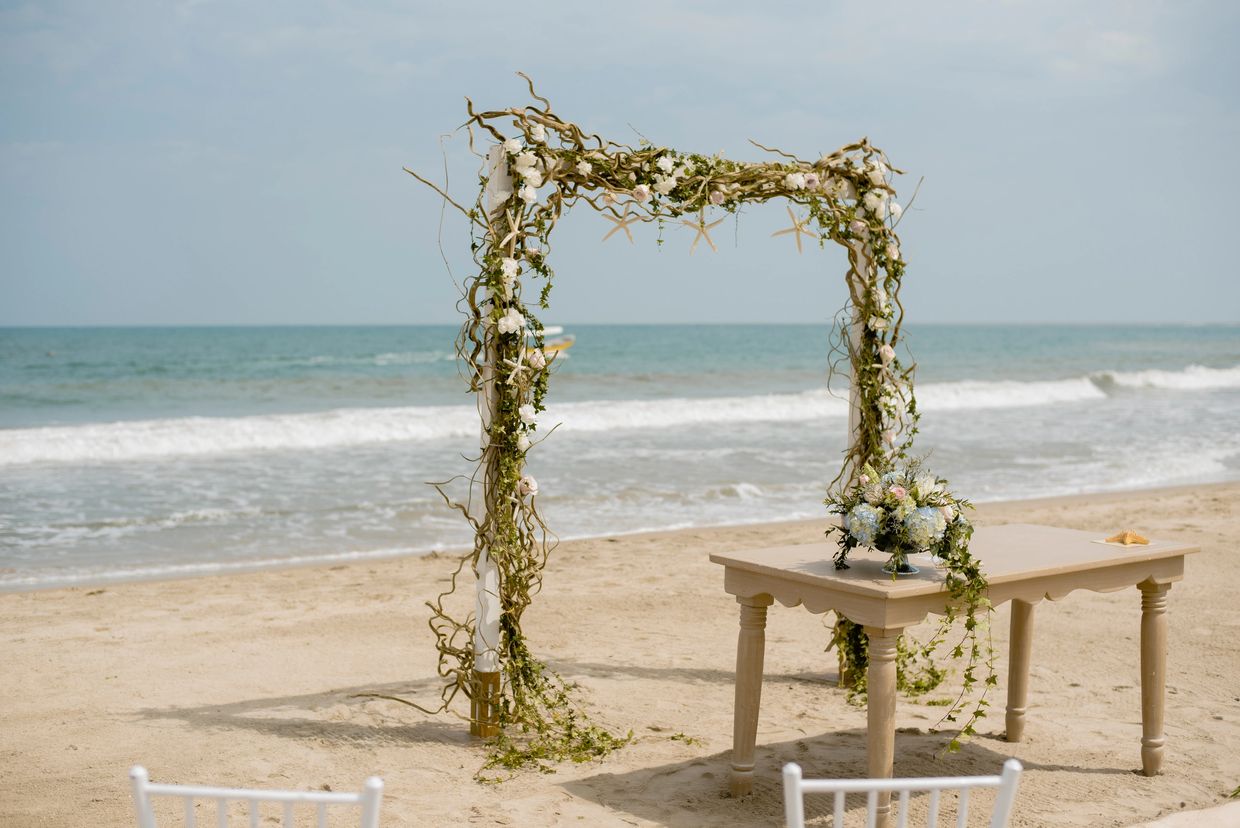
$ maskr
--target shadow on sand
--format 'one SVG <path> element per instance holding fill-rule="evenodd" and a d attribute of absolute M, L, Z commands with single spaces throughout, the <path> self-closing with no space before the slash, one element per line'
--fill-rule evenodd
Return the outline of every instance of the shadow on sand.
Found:
<path fill-rule="evenodd" d="M 691 828 L 711 824 L 767 826 L 783 824 L 782 766 L 788 762 L 798 762 L 808 778 L 858 778 L 866 775 L 866 730 L 852 729 L 776 743 L 758 744 L 756 751 L 756 771 L 752 795 L 736 801 L 727 792 L 730 769 L 730 752 L 726 751 L 680 762 L 619 773 L 602 773 L 561 784 L 566 791 L 617 812 L 675 828 Z M 909 729 L 897 732 L 895 776 L 954 776 L 999 774 L 1004 760 L 1020 749 L 995 738 L 980 736 L 965 744 L 957 754 L 942 755 L 945 735 Z M 1061 771 L 1084 774 L 1131 774 L 1127 768 L 1093 768 L 1023 762 L 1026 772 Z M 830 825 L 830 798 L 811 796 L 805 799 L 807 820 L 823 817 Z M 864 811 L 864 799 L 851 795 L 847 801 L 853 818 Z M 971 817 L 987 813 L 991 799 L 983 792 Z M 913 811 L 925 808 L 914 796 Z"/>

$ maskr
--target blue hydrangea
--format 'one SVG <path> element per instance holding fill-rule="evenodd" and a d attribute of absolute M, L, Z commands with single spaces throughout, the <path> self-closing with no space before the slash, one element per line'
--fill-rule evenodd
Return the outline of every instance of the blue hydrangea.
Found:
<path fill-rule="evenodd" d="M 844 518 L 844 525 L 849 534 L 862 545 L 869 546 L 873 544 L 878 533 L 881 514 L 877 508 L 865 503 L 861 503 L 852 509 Z"/>
<path fill-rule="evenodd" d="M 904 522 L 908 537 L 914 546 L 919 549 L 927 549 L 934 543 L 942 538 L 946 527 L 946 519 L 938 507 L 923 506 L 914 510 L 905 518 Z"/>

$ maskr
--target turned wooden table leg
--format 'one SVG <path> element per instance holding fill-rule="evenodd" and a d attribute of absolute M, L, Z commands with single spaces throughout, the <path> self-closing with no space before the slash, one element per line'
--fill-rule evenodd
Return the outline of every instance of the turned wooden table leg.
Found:
<path fill-rule="evenodd" d="M 1020 742 L 1024 731 L 1027 706 L 1032 642 L 1034 604 L 1013 599 L 1011 612 L 1008 687 L 1006 714 L 1006 742 Z"/>
<path fill-rule="evenodd" d="M 752 791 L 756 734 L 761 698 L 767 609 L 774 601 L 768 594 L 751 597 L 737 597 L 740 608 L 740 628 L 738 637 L 735 686 L 734 721 L 734 740 L 731 769 L 730 792 L 733 797 L 748 796 Z"/>
<path fill-rule="evenodd" d="M 868 777 L 878 779 L 891 777 L 893 771 L 896 688 L 896 659 L 899 630 L 864 627 L 868 638 L 867 703 L 867 733 Z M 879 793 L 876 826 L 883 828 L 888 825 L 890 813 L 890 792 Z"/>
<path fill-rule="evenodd" d="M 1141 678 L 1143 735 L 1141 741 L 1142 767 L 1144 776 L 1154 776 L 1160 771 L 1165 741 L 1164 732 L 1164 709 L 1165 701 L 1167 624 L 1166 609 L 1169 584 L 1159 584 L 1152 581 L 1145 581 L 1138 585 L 1142 595 L 1141 647 Z"/>

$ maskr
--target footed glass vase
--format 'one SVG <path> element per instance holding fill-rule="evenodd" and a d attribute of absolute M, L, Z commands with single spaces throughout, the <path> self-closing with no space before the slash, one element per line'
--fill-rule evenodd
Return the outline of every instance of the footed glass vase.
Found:
<path fill-rule="evenodd" d="M 910 564 L 908 561 L 909 550 L 900 549 L 893 551 L 886 551 L 889 555 L 889 559 L 886 564 L 882 567 L 882 571 L 890 574 L 894 577 L 919 573 L 920 569 Z"/>

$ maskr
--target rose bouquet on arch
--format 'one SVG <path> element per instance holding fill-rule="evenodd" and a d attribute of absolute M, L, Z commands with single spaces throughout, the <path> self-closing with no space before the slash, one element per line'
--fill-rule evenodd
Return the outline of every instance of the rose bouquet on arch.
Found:
<path fill-rule="evenodd" d="M 843 516 L 841 525 L 828 530 L 828 535 L 837 531 L 839 548 L 834 557 L 836 569 L 848 568 L 847 555 L 858 546 L 870 547 L 890 555 L 890 560 L 883 569 L 894 576 L 918 571 L 907 562 L 908 555 L 925 551 L 949 564 L 966 553 L 973 526 L 962 513 L 972 505 L 966 500 L 958 498 L 947 489 L 947 481 L 926 470 L 920 460 L 911 460 L 902 464 L 866 464 L 852 486 L 829 495 L 825 502 L 829 511 Z"/>

